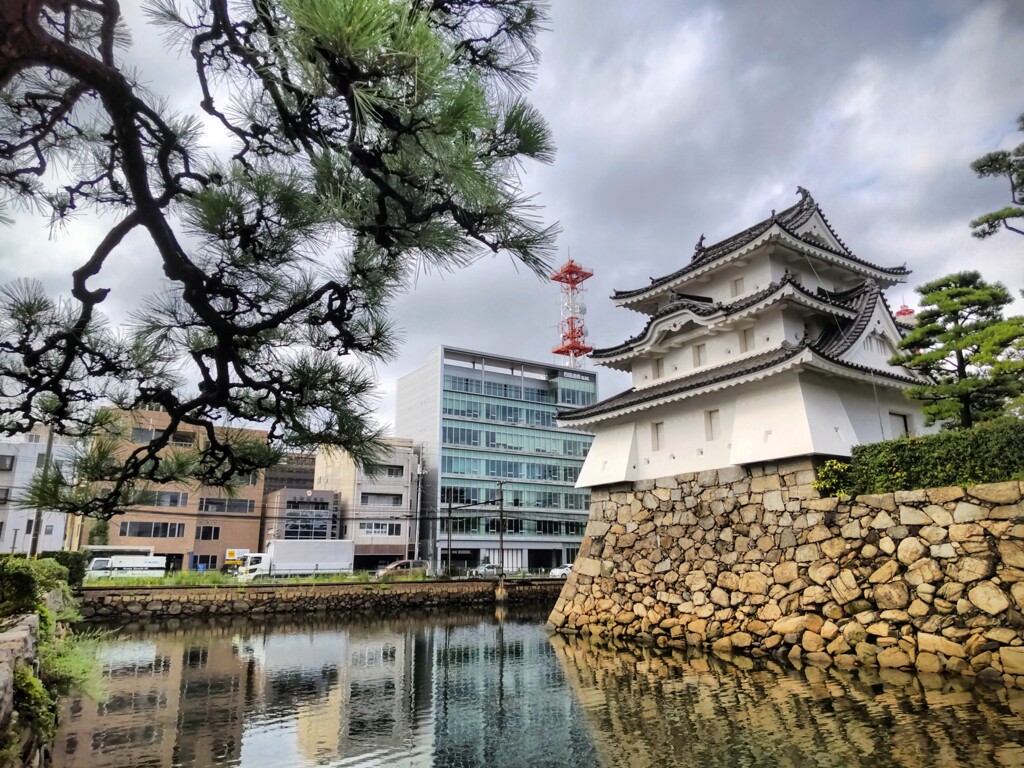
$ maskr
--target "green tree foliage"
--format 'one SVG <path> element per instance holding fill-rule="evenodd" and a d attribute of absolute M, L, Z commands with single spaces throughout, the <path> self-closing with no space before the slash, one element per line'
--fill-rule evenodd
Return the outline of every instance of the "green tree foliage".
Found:
<path fill-rule="evenodd" d="M 109 521 L 101 519 L 91 523 L 88 530 L 87 543 L 91 545 L 109 545 Z"/>
<path fill-rule="evenodd" d="M 1003 318 L 1002 310 L 1014 300 L 1003 285 L 985 283 L 978 272 L 966 271 L 944 277 L 916 288 L 921 297 L 921 307 L 916 316 L 916 325 L 898 345 L 904 353 L 893 358 L 893 364 L 903 365 L 927 375 L 932 382 L 909 388 L 907 395 L 924 403 L 924 411 L 930 423 L 966 428 L 1004 413 L 1012 399 L 1020 394 L 1024 363 L 1019 353 L 1024 339 L 1024 317 Z"/>
<path fill-rule="evenodd" d="M 973 230 L 973 235 L 978 238 L 987 238 L 1003 228 L 1024 236 L 1024 224 L 1011 225 L 1017 220 L 1024 219 L 1024 141 L 1011 150 L 1001 150 L 988 153 L 974 161 L 970 166 L 979 177 L 1004 177 L 1009 181 L 1011 205 L 985 214 L 973 220 L 970 225 Z M 1017 120 L 1020 131 L 1024 131 L 1024 113 Z"/>
<path fill-rule="evenodd" d="M 419 264 L 444 269 L 464 266 L 481 253 L 507 253 L 540 275 L 546 271 L 556 231 L 540 223 L 517 178 L 523 161 L 549 162 L 555 151 L 544 119 L 521 95 L 536 63 L 535 34 L 544 22 L 543 3 L 524 0 L 153 0 L 145 8 L 195 78 L 201 96 L 196 113 L 173 113 L 126 68 L 121 53 L 131 42 L 115 0 L 11 0 L 0 3 L 0 204 L 39 212 L 60 226 L 87 210 L 109 227 L 74 273 L 70 298 L 53 299 L 36 282 L 18 281 L 0 292 L 0 433 L 23 433 L 39 422 L 55 424 L 62 435 L 102 435 L 76 465 L 78 485 L 59 471 L 34 484 L 27 503 L 107 518 L 153 483 L 189 477 L 214 486 L 274 463 L 285 447 L 337 446 L 370 464 L 379 450 L 378 434 L 368 419 L 374 382 L 365 365 L 394 354 L 396 335 L 388 316 L 389 302 Z M 138 236 L 146 236 L 165 279 L 152 294 L 141 299 L 131 328 L 113 328 L 103 320 L 104 278 L 132 235 L 130 258 L 142 259 Z M 156 405 L 170 414 L 170 424 L 126 458 L 119 453 L 109 405 L 132 410 Z M 270 444 L 230 436 L 215 425 L 256 422 L 269 428 Z M 164 451 L 182 426 L 204 434 L 196 452 Z M 201 117 L 221 131 L 209 143 L 200 130 Z M 219 155 L 206 147 L 226 145 L 231 149 Z"/>

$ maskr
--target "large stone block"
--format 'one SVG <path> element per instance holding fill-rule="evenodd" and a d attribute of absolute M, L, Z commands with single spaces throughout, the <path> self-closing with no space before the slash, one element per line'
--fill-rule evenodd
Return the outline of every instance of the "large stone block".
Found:
<path fill-rule="evenodd" d="M 1016 480 L 996 483 L 982 484 L 971 487 L 967 489 L 968 494 L 972 497 L 997 504 L 1013 504 L 1021 500 L 1020 486 Z"/>
<path fill-rule="evenodd" d="M 836 602 L 841 605 L 845 605 L 860 597 L 862 592 L 857 582 L 855 574 L 849 569 L 844 569 L 833 579 L 829 583 L 830 590 Z"/>
<path fill-rule="evenodd" d="M 989 515 L 989 511 L 986 507 L 963 501 L 959 501 L 956 506 L 953 513 L 954 522 L 959 523 L 965 523 L 988 519 Z"/>
<path fill-rule="evenodd" d="M 1010 605 L 1009 601 L 1001 589 L 990 581 L 982 581 L 970 589 L 968 593 L 968 598 L 973 605 L 984 612 L 994 616 L 1006 610 Z"/>
<path fill-rule="evenodd" d="M 1019 568 L 1024 568 L 1024 541 L 1016 540 L 1005 540 L 998 543 L 998 551 L 1001 559 L 1004 565 Z"/>
<path fill-rule="evenodd" d="M 752 571 L 743 574 L 740 578 L 739 583 L 739 590 L 744 593 L 749 594 L 762 595 L 767 592 L 769 582 L 767 576 L 757 571 Z"/>

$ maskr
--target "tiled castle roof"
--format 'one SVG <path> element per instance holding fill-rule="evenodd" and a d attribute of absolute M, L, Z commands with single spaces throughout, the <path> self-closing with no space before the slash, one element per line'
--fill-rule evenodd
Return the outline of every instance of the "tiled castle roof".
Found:
<path fill-rule="evenodd" d="M 796 344 L 785 341 L 776 348 L 721 365 L 699 370 L 689 375 L 666 380 L 651 386 L 631 389 L 593 405 L 559 414 L 559 420 L 576 421 L 620 410 L 644 403 L 744 377 L 769 369 L 793 359 L 808 351 L 823 360 L 845 368 L 908 384 L 918 383 L 916 379 L 901 373 L 895 368 L 884 370 L 868 367 L 840 359 L 866 331 L 878 302 L 883 301 L 879 285 L 871 280 L 866 280 L 854 288 L 840 292 L 832 292 L 819 289 L 814 296 L 835 306 L 854 310 L 856 314 L 852 319 L 835 316 L 835 328 L 829 327 L 814 341 L 805 338 Z M 781 287 L 779 282 L 762 291 L 729 307 L 755 303 Z M 806 289 L 799 285 L 801 291 L 807 293 Z"/>
<path fill-rule="evenodd" d="M 863 289 L 863 285 L 846 292 L 826 292 L 819 289 L 816 293 L 809 290 L 799 283 L 792 274 L 787 272 L 781 280 L 770 283 L 766 288 L 727 304 L 719 303 L 688 296 L 682 296 L 654 314 L 640 332 L 620 344 L 611 347 L 594 350 L 591 356 L 596 359 L 612 357 L 626 352 L 636 344 L 645 338 L 654 323 L 663 318 L 685 310 L 701 317 L 709 317 L 719 315 L 726 317 L 755 305 L 781 291 L 787 286 L 792 286 L 793 290 L 811 300 L 825 303 L 841 309 L 857 311 L 856 301 Z"/>
<path fill-rule="evenodd" d="M 616 300 L 626 299 L 641 295 L 687 274 L 752 242 L 773 227 L 777 225 L 791 236 L 814 247 L 839 256 L 852 262 L 882 273 L 894 275 L 906 275 L 909 271 L 904 267 L 886 268 L 856 257 L 846 246 L 831 226 L 824 214 L 809 192 L 802 187 L 798 187 L 800 201 L 779 213 L 773 211 L 771 216 L 719 242 L 707 247 L 703 246 L 703 235 L 698 243 L 690 263 L 673 273 L 657 278 L 652 278 L 648 285 L 632 290 L 615 291 L 611 297 Z M 817 212 L 843 250 L 835 249 L 816 241 L 810 242 L 796 234 L 796 230 L 810 219 Z"/>

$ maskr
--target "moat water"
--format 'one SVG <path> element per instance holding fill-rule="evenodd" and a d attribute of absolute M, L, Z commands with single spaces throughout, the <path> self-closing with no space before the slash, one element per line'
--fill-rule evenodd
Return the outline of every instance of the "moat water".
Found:
<path fill-rule="evenodd" d="M 223 766 L 302 768 L 314 766 L 425 766 L 475 768 L 591 766 L 728 768 L 790 766 L 794 768 L 1024 766 L 1024 693 L 958 679 L 887 671 L 799 669 L 771 662 L 597 645 L 584 639 L 549 636 L 544 629 L 545 611 L 511 611 L 414 615 L 385 619 L 323 618 L 282 622 L 181 623 L 124 629 L 104 643 L 98 655 L 106 687 L 102 702 L 79 696 L 66 701 L 53 755 L 56 768 L 163 768 Z"/>

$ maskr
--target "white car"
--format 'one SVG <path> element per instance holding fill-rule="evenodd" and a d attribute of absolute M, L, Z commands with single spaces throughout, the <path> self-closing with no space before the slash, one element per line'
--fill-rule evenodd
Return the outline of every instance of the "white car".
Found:
<path fill-rule="evenodd" d="M 495 578 L 499 576 L 500 569 L 497 564 L 484 564 L 469 570 L 467 574 L 471 577 L 486 578 Z"/>
<path fill-rule="evenodd" d="M 572 569 L 572 564 L 568 563 L 554 568 L 549 571 L 549 577 L 556 578 L 567 578 Z"/>

